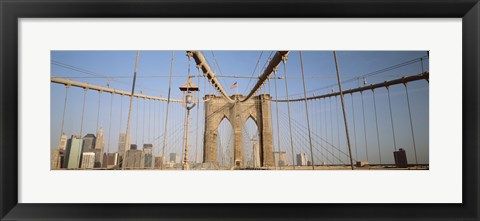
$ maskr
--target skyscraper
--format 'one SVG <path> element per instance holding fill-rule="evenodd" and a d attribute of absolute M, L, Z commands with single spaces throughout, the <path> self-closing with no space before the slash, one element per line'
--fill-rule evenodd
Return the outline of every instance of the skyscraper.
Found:
<path fill-rule="evenodd" d="M 145 167 L 152 167 L 154 166 L 153 151 L 153 145 L 151 144 L 144 144 L 143 147 L 143 151 L 145 155 Z"/>
<path fill-rule="evenodd" d="M 51 170 L 53 170 L 60 169 L 62 164 L 62 160 L 61 156 L 60 151 L 59 149 L 52 149 L 51 152 Z"/>
<path fill-rule="evenodd" d="M 120 133 L 119 135 L 118 148 L 118 152 L 120 156 L 123 156 L 125 151 L 126 143 L 126 138 L 125 133 Z"/>
<path fill-rule="evenodd" d="M 70 139 L 68 139 L 67 143 L 67 147 L 65 161 L 66 168 L 79 168 L 82 155 L 82 151 L 83 141 L 79 135 L 72 135 Z"/>
<path fill-rule="evenodd" d="M 297 154 L 296 157 L 296 165 L 299 166 L 307 166 L 307 158 L 306 153 L 299 153 L 301 154 Z"/>
<path fill-rule="evenodd" d="M 280 151 L 282 152 L 273 152 L 274 156 L 274 161 L 276 166 L 283 166 L 287 165 L 287 156 L 285 151 Z"/>
<path fill-rule="evenodd" d="M 81 168 L 86 169 L 90 169 L 94 167 L 95 159 L 95 153 L 93 152 L 84 152 L 82 155 Z"/>
<path fill-rule="evenodd" d="M 67 141 L 68 139 L 66 134 L 64 133 L 63 132 L 60 138 L 60 141 L 58 149 L 62 151 L 65 151 L 66 149 Z"/>
<path fill-rule="evenodd" d="M 93 150 L 95 147 L 96 138 L 94 134 L 88 134 L 83 137 L 83 144 L 82 151 L 85 152 L 93 152 Z"/>
<path fill-rule="evenodd" d="M 144 167 L 145 159 L 145 155 L 143 151 L 141 150 L 128 150 L 126 154 L 125 161 L 125 168 L 142 168 Z"/>
<path fill-rule="evenodd" d="M 95 168 L 99 168 L 102 167 L 104 151 L 104 136 L 103 129 L 101 126 L 97 132 L 97 133 L 95 145 L 95 162 L 94 166 Z"/>

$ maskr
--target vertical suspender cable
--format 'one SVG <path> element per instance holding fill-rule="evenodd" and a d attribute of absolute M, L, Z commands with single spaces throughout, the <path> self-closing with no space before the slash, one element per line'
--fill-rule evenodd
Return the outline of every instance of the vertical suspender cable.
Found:
<path fill-rule="evenodd" d="M 315 168 L 313 150 L 311 134 L 309 117 L 308 108 L 307 98 L 306 89 L 306 84 L 304 74 L 304 68 L 303 64 L 302 51 L 300 51 L 300 59 L 302 76 L 303 84 L 304 95 L 305 107 L 307 122 L 309 137 L 309 142 L 311 155 L 312 165 L 312 170 L 316 169 Z"/>
<path fill-rule="evenodd" d="M 275 166 L 277 161 L 279 166 L 281 170 L 282 169 L 282 165 L 280 163 L 280 158 L 281 154 L 280 149 L 280 139 L 279 120 L 279 115 L 278 108 L 279 102 L 276 102 L 276 106 L 275 104 L 276 110 L 276 119 L 277 137 L 277 143 L 278 159 L 274 159 L 275 161 Z M 273 69 L 274 77 L 275 98 L 276 101 L 278 99 L 277 86 L 277 75 L 276 75 L 278 68 L 278 66 Z"/>
<path fill-rule="evenodd" d="M 333 127 L 332 110 L 332 106 L 331 97 L 329 97 L 330 114 L 330 121 L 331 137 L 332 155 L 335 159 L 334 153 L 334 149 L 333 142 L 334 144 L 333 131 Z"/>
<path fill-rule="evenodd" d="M 389 107 L 391 120 L 392 132 L 393 136 L 394 150 L 397 151 L 396 145 L 395 130 L 394 131 L 393 117 L 391 105 L 391 101 L 389 88 L 387 85 L 387 91 L 389 103 Z"/>
<path fill-rule="evenodd" d="M 122 114 L 123 106 L 123 94 L 119 96 L 121 96 L 121 103 L 120 110 L 120 114 L 119 125 L 120 123 L 119 127 L 119 131 L 123 130 L 122 129 L 122 116 L 123 112 Z"/>
<path fill-rule="evenodd" d="M 289 98 L 288 85 L 287 81 L 288 81 L 287 77 L 286 62 L 287 58 L 288 57 L 284 56 L 282 58 L 284 66 L 284 77 L 286 94 L 287 104 L 288 116 L 289 130 L 290 142 L 291 146 L 292 162 L 292 166 L 295 171 L 295 158 L 293 141 L 292 136 L 291 118 L 290 105 Z M 277 103 L 278 105 L 278 102 Z"/>
<path fill-rule="evenodd" d="M 125 144 L 123 156 L 121 159 L 122 161 L 122 169 L 126 168 L 125 167 L 124 158 L 126 157 L 126 153 L 128 146 L 126 146 L 130 144 L 130 127 L 131 121 L 130 123 L 133 100 L 133 97 L 135 89 L 136 77 L 138 69 L 138 65 L 139 51 L 137 51 L 136 58 L 134 74 L 132 86 L 132 90 L 130 96 L 129 106 L 129 110 L 127 120 L 127 126 L 125 136 Z"/>
<path fill-rule="evenodd" d="M 317 127 L 319 131 L 320 143 L 320 155 L 321 153 L 320 159 L 323 159 L 323 163 L 328 162 L 328 154 L 325 154 L 324 156 L 323 152 L 324 146 L 323 147 L 324 140 L 320 138 L 324 137 L 323 136 L 322 122 L 321 111 L 321 103 L 322 99 L 319 99 L 318 102 L 318 109 L 316 109 L 317 113 L 316 114 L 318 118 L 318 122 Z M 321 161 L 320 163 L 322 163 Z M 326 144 L 325 145 L 326 147 Z"/>
<path fill-rule="evenodd" d="M 417 157 L 416 146 L 414 132 L 413 124 L 412 119 L 410 104 L 409 97 L 408 88 L 407 83 L 404 83 L 407 99 L 408 108 L 409 114 L 410 122 L 412 137 L 413 144 L 415 157 L 416 166 L 418 167 L 418 162 Z"/>
<path fill-rule="evenodd" d="M 99 93 L 98 100 L 98 107 L 97 116 L 96 127 L 96 131 L 98 131 L 99 116 L 100 112 L 100 100 L 102 91 L 100 90 L 97 92 Z"/>
<path fill-rule="evenodd" d="M 325 139 L 324 137 L 325 142 L 325 146 L 327 153 L 326 155 L 329 156 L 329 152 L 331 152 L 328 150 L 329 142 L 328 138 L 327 119 L 327 107 L 326 98 L 324 98 L 324 112 L 325 128 L 324 126 L 325 134 Z M 334 161 L 334 156 L 332 156 L 332 160 L 330 162 L 332 165 Z M 332 149 L 333 151 L 333 146 Z"/>
<path fill-rule="evenodd" d="M 339 112 L 338 105 L 338 98 L 339 97 L 335 96 L 336 100 L 335 98 L 336 109 L 335 107 L 336 111 L 337 127 L 338 149 L 339 159 L 340 161 L 341 154 L 340 156 L 341 152 L 340 135 L 339 121 L 338 110 Z"/>
<path fill-rule="evenodd" d="M 367 141 L 366 126 L 365 111 L 364 106 L 363 91 L 359 92 L 361 93 L 362 105 L 363 119 L 364 133 L 365 145 L 366 155 L 366 159 L 367 163 L 369 161 L 368 154 L 368 145 Z"/>
<path fill-rule="evenodd" d="M 376 102 L 375 95 L 375 91 L 376 90 L 372 89 L 374 105 L 375 119 L 376 125 L 377 141 L 379 157 L 379 161 L 381 165 L 382 164 L 381 153 L 380 146 L 379 131 L 378 124 L 377 113 Z"/>
<path fill-rule="evenodd" d="M 138 146 L 138 130 L 139 124 L 138 126 L 139 112 L 139 97 L 137 97 L 136 102 L 137 100 L 136 104 L 137 103 L 136 120 L 136 142 L 135 142 Z"/>
<path fill-rule="evenodd" d="M 200 96 L 198 96 L 197 99 L 197 108 L 196 127 L 196 142 L 195 159 L 195 163 L 198 163 L 198 146 L 199 128 L 200 128 L 198 124 L 199 124 L 199 111 L 200 111 L 199 107 L 200 105 L 199 100 Z M 200 66 L 197 66 L 198 74 L 196 75 L 200 76 Z M 197 85 L 200 86 L 200 77 L 198 77 L 197 80 Z"/>
<path fill-rule="evenodd" d="M 339 89 L 341 100 L 343 114 L 345 127 L 347 142 L 348 146 L 349 154 L 351 169 L 354 170 L 351 147 L 349 135 L 348 131 L 348 127 L 346 114 L 345 107 L 344 97 L 341 84 L 340 75 L 338 67 L 337 56 L 336 58 L 336 53 L 337 52 L 333 51 L 334 59 L 336 68 L 337 78 Z"/>
<path fill-rule="evenodd" d="M 352 111 L 353 121 L 354 138 L 354 142 L 355 146 L 354 145 L 355 151 L 355 159 L 358 160 L 358 149 L 356 133 L 356 129 L 355 114 L 353 98 L 353 93 L 349 94 L 351 95 Z"/>
<path fill-rule="evenodd" d="M 82 137 L 83 127 L 83 121 L 84 117 L 85 105 L 86 93 L 88 90 L 88 88 L 84 88 L 84 97 L 83 101 L 82 114 L 81 120 L 80 133 L 80 138 Z"/>
<path fill-rule="evenodd" d="M 166 138 L 167 137 L 166 135 L 168 123 L 169 106 L 170 102 L 171 91 L 172 75 L 173 66 L 174 58 L 174 51 L 172 51 L 172 53 L 170 69 L 169 86 L 167 100 L 166 114 L 164 131 L 163 136 L 162 158 L 162 162 L 161 167 L 163 169 L 164 162 L 166 158 L 165 156 Z"/>
<path fill-rule="evenodd" d="M 64 121 L 66 110 L 67 105 L 68 93 L 70 85 L 65 85 L 66 89 L 66 91 L 64 101 L 64 107 L 62 116 L 61 129 L 60 138 L 63 134 L 64 130 L 63 131 L 64 127 Z M 61 138 L 60 141 L 58 142 L 61 142 Z"/>
<path fill-rule="evenodd" d="M 108 155 L 110 148 L 111 138 L 110 140 L 111 136 L 112 132 L 111 133 L 112 117 L 113 101 L 113 95 L 115 94 L 111 93 L 110 109 L 109 126 L 108 138 L 107 153 L 107 167 L 108 165 Z"/>
<path fill-rule="evenodd" d="M 145 121 L 145 110 L 146 98 L 143 98 L 143 114 L 142 119 L 143 117 L 142 124 L 142 144 L 145 144 L 145 124 L 146 126 Z"/>
<path fill-rule="evenodd" d="M 148 117 L 148 131 L 147 142 L 150 143 L 151 143 L 150 141 L 151 139 L 150 134 L 151 136 L 150 132 L 151 126 L 151 99 L 149 99 L 149 106 L 148 104 L 149 109 L 148 114 L 149 112 Z"/>

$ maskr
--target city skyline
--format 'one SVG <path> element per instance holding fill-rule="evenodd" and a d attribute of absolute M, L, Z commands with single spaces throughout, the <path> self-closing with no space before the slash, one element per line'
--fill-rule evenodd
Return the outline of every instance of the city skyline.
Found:
<path fill-rule="evenodd" d="M 104 148 L 102 152 L 112 153 L 118 151 L 120 134 L 126 130 L 129 96 L 113 96 L 109 93 L 70 87 L 65 115 L 64 131 L 68 138 L 74 135 L 85 135 L 102 127 L 105 134 Z M 52 77 L 64 78 L 118 90 L 131 91 L 131 82 L 135 64 L 135 51 L 52 51 Z M 428 53 L 424 51 L 406 52 L 374 52 L 337 52 L 344 90 L 355 88 L 412 75 L 416 75 L 428 70 Z M 344 96 L 352 146 L 356 151 L 355 158 L 366 159 L 365 147 L 370 148 L 370 163 L 377 163 L 380 155 L 385 163 L 393 163 L 393 153 L 390 119 L 386 89 L 376 89 L 375 95 L 378 114 L 380 139 L 381 155 L 375 152 L 378 148 L 373 111 L 373 93 L 370 91 Z M 204 51 L 205 57 L 219 78 L 222 85 L 230 95 L 237 93 L 244 94 L 254 85 L 261 71 L 268 62 L 273 52 L 247 51 Z M 130 137 L 131 144 L 136 144 L 139 148 L 151 143 L 153 156 L 160 156 L 163 148 L 163 132 L 165 128 L 166 102 L 133 98 Z M 140 51 L 136 93 L 157 97 L 167 97 L 172 51 Z M 338 89 L 335 85 L 335 68 L 331 51 L 304 51 L 303 58 L 307 96 L 327 94 Z M 339 100 L 338 96 L 317 101 L 310 101 L 311 112 L 311 129 L 321 144 L 327 146 L 341 139 L 339 147 L 346 148 L 343 128 L 337 122 L 337 114 L 342 112 L 338 104 Z M 415 81 L 407 84 L 416 139 L 418 164 L 428 164 L 428 81 Z M 408 112 L 406 110 L 405 90 L 403 85 L 390 86 L 391 106 L 395 116 L 392 120 L 396 131 L 396 149 L 403 148 L 407 150 L 407 157 L 411 163 L 413 159 L 412 142 Z M 182 133 L 184 129 L 185 111 L 179 103 L 171 102 L 166 143 L 166 154 L 173 153 L 182 155 L 184 138 Z M 64 85 L 51 83 L 51 149 L 59 148 L 60 140 L 60 128 L 66 89 Z M 277 137 L 280 130 L 281 140 L 289 136 L 285 123 L 276 126 L 277 116 L 274 108 L 278 104 L 279 113 L 278 118 L 286 122 L 287 106 L 286 103 L 272 102 L 272 123 L 274 152 L 286 152 L 287 165 L 295 164 L 296 153 L 292 156 L 289 150 L 291 141 L 283 140 L 278 147 Z M 189 134 L 192 138 L 190 145 L 190 161 L 196 163 L 202 160 L 204 124 L 202 119 L 196 120 L 204 117 L 203 102 L 192 110 L 191 122 Z M 189 64 L 185 51 L 175 51 L 172 68 L 171 99 L 182 99 L 182 95 L 177 88 L 188 80 Z M 299 51 L 291 51 L 286 64 L 288 76 L 289 99 L 303 98 L 303 91 L 299 55 Z M 286 99 L 283 64 L 280 64 L 277 72 L 266 87 L 262 88 L 257 94 L 266 93 L 271 95 L 273 99 Z M 253 150 L 253 141 L 258 125 L 253 121 L 247 121 L 243 140 L 246 151 L 245 163 L 251 162 L 255 154 Z M 201 88 L 198 97 L 202 101 L 204 94 L 218 94 L 204 78 L 200 78 L 194 61 L 190 61 L 190 75 L 194 76 L 193 81 Z M 232 133 L 229 120 L 225 118 L 219 125 L 219 143 L 224 143 L 217 149 L 225 152 L 232 151 L 228 133 Z M 290 117 L 298 133 L 305 133 L 305 115 Z M 333 164 L 348 160 L 342 155 L 337 160 L 334 153 L 329 156 L 319 156 L 319 163 Z M 304 101 L 290 104 L 292 112 L 299 113 L 304 112 Z M 273 80 L 277 81 L 277 93 L 273 92 Z M 421 62 L 409 62 L 419 58 L 422 58 Z M 296 154 L 305 153 L 309 151 L 300 151 Z M 81 106 L 85 97 L 85 107 Z M 365 119 L 362 113 L 362 106 L 365 113 Z M 394 67 L 399 64 L 405 64 L 404 66 Z"/>

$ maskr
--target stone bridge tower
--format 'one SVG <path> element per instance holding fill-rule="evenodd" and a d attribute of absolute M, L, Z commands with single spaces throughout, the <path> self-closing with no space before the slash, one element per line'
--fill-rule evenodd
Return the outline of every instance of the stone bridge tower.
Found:
<path fill-rule="evenodd" d="M 231 98 L 236 102 L 230 102 L 221 96 L 217 96 L 209 94 L 204 96 L 205 102 L 205 118 L 204 151 L 203 162 L 216 164 L 218 127 L 221 121 L 225 118 L 229 120 L 233 128 L 234 144 L 234 161 L 236 166 L 243 166 L 242 130 L 245 123 L 250 117 L 256 123 L 258 130 L 260 149 L 260 162 L 262 167 L 274 166 L 273 155 L 273 144 L 271 120 L 271 96 L 267 94 L 263 94 L 252 97 L 248 101 L 239 102 L 245 98 L 243 95 L 232 95 Z"/>

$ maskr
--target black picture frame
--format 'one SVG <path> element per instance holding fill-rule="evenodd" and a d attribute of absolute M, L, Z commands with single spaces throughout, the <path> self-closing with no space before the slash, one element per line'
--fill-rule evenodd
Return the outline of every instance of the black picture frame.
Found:
<path fill-rule="evenodd" d="M 109 1 L 77 0 L 0 0 L 0 28 L 1 34 L 0 115 L 0 158 L 0 214 L 1 220 L 183 220 L 191 219 L 195 220 L 244 220 L 305 220 L 453 220 L 479 220 L 479 167 L 478 116 L 480 32 L 480 5 L 477 0 L 369 0 L 365 1 L 351 0 L 259 0 L 255 1 L 221 0 L 146 0 L 142 1 L 128 0 Z M 98 18 L 169 17 L 211 17 L 215 18 L 234 17 L 283 17 L 287 18 L 300 17 L 360 17 L 383 18 L 391 17 L 420 18 L 436 18 L 451 17 L 462 18 L 463 62 L 462 88 L 463 96 L 463 166 L 463 203 L 459 204 L 22 204 L 18 203 L 18 66 L 18 18 L 74 18 L 76 17 Z"/>

